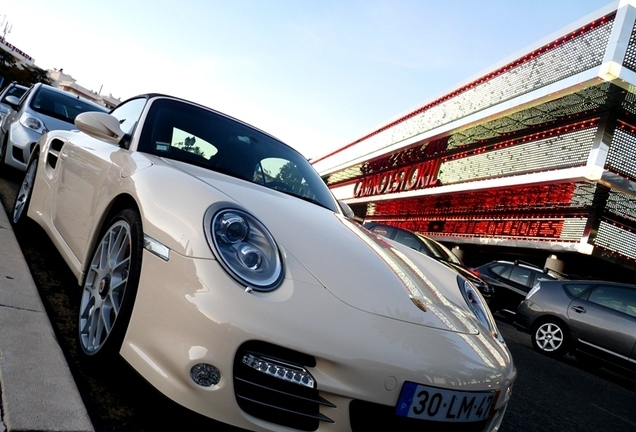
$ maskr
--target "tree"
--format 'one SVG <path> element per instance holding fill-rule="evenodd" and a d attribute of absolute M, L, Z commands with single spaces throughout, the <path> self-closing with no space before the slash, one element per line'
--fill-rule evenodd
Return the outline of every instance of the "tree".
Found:
<path fill-rule="evenodd" d="M 180 148 L 185 151 L 204 157 L 206 156 L 199 146 L 195 146 L 196 139 L 193 135 L 192 137 L 186 137 L 184 142 L 176 143 L 174 146 Z"/>
<path fill-rule="evenodd" d="M 19 84 L 29 87 L 38 82 L 42 82 L 51 85 L 52 81 L 48 76 L 48 72 L 47 71 L 36 66 L 25 65 L 21 67 L 18 64 L 17 58 L 3 49 L 0 49 L 0 74 L 4 79 L 4 85 L 15 81 Z"/>
<path fill-rule="evenodd" d="M 281 167 L 274 180 L 281 182 L 285 184 L 295 193 L 301 196 L 305 196 L 307 193 L 307 187 L 301 172 L 299 171 L 297 166 L 293 162 L 289 161 Z"/>
<path fill-rule="evenodd" d="M 24 70 L 26 71 L 27 85 L 31 85 L 40 82 L 50 85 L 52 81 L 49 77 L 47 71 L 41 68 L 34 66 L 25 65 Z"/>
<path fill-rule="evenodd" d="M 3 50 L 5 49 L 0 49 L 0 71 L 8 70 L 8 69 L 17 67 L 17 58 L 7 51 Z"/>

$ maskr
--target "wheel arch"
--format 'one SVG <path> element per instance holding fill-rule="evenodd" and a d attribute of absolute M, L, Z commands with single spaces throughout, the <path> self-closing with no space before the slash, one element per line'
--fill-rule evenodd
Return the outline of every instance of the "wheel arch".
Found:
<path fill-rule="evenodd" d="M 537 318 L 531 323 L 530 328 L 533 332 L 542 324 L 548 322 L 555 322 L 562 325 L 571 337 L 572 333 L 568 324 L 564 321 L 562 317 L 551 313 L 547 313 Z"/>
<path fill-rule="evenodd" d="M 41 146 L 40 141 L 38 141 L 34 143 L 31 143 L 30 148 L 31 148 L 30 152 L 30 156 L 26 162 L 27 167 L 29 164 L 34 158 L 38 158 L 40 154 L 41 150 Z"/>
<path fill-rule="evenodd" d="M 109 204 L 105 208 L 99 220 L 95 225 L 95 228 L 91 236 L 91 240 L 86 250 L 86 255 L 83 260 L 82 269 L 78 281 L 79 285 L 83 285 L 85 281 L 87 271 L 90 264 L 90 257 L 97 243 L 100 239 L 101 233 L 104 229 L 105 224 L 121 211 L 128 208 L 132 209 L 141 214 L 140 208 L 136 200 L 129 193 L 121 193 L 113 198 Z"/>

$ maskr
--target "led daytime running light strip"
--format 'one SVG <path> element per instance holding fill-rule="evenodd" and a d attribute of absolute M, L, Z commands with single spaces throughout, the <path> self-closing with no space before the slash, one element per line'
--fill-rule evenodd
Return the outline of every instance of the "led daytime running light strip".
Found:
<path fill-rule="evenodd" d="M 258 371 L 281 380 L 300 385 L 311 388 L 314 388 L 315 380 L 311 374 L 301 367 L 288 365 L 268 358 L 258 357 L 248 353 L 243 356 L 242 361 L 244 364 Z"/>

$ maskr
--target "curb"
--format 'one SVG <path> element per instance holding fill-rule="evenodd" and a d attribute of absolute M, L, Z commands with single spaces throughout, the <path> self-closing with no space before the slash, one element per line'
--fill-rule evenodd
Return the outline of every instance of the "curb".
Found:
<path fill-rule="evenodd" d="M 0 414 L 0 432 L 52 431 L 71 432 L 94 432 L 93 426 L 53 330 L 4 208 L 0 205 Z"/>

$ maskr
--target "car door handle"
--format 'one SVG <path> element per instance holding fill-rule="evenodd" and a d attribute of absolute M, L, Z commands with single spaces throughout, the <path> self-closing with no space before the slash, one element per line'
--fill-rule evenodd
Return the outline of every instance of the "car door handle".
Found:
<path fill-rule="evenodd" d="M 578 313 L 586 313 L 586 310 L 581 306 L 576 306 L 571 308 Z"/>

